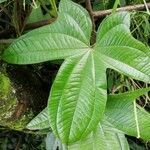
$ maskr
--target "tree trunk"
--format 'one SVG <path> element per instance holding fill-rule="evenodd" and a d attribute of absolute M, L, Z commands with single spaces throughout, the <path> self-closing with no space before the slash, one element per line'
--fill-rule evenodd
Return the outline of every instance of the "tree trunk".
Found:
<path fill-rule="evenodd" d="M 33 68 L 29 66 L 8 66 L 6 67 L 6 71 L 0 71 L 0 126 L 7 127 L 16 130 L 20 130 L 24 129 L 31 119 L 42 109 L 46 106 L 49 91 L 45 89 L 43 84 L 33 70 Z"/>

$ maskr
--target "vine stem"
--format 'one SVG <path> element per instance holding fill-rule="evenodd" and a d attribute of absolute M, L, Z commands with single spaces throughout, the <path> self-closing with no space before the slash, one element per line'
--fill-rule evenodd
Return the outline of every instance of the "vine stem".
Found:
<path fill-rule="evenodd" d="M 147 4 L 145 0 L 143 0 L 147 13 L 150 14 L 150 12 Z"/>
<path fill-rule="evenodd" d="M 138 119 L 137 112 L 136 104 L 136 100 L 135 99 L 133 103 L 134 105 L 134 114 L 136 126 L 137 134 L 137 138 L 140 138 L 140 132 Z"/>

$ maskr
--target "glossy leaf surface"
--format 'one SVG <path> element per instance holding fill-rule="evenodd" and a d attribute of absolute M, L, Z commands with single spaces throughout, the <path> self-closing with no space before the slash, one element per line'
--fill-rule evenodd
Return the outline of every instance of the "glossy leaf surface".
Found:
<path fill-rule="evenodd" d="M 84 150 L 82 149 L 89 150 L 101 150 L 99 149 L 106 150 L 113 150 L 111 149 L 120 150 L 129 150 L 129 147 L 126 139 L 123 133 L 120 131 L 116 129 L 108 122 L 103 120 L 102 124 L 99 124 L 97 128 L 89 135 L 84 139 L 77 142 L 71 145 L 67 146 L 63 144 L 55 137 L 53 133 L 48 133 L 46 140 L 47 150 L 57 150 L 58 147 L 59 149 L 60 150 Z"/>
<path fill-rule="evenodd" d="M 87 138 L 74 144 L 74 145 L 69 146 L 68 150 L 84 150 L 82 149 L 89 150 L 101 150 L 99 149 L 106 150 L 129 150 L 129 147 L 126 139 L 123 133 L 120 131 L 114 128 L 113 127 L 112 125 L 105 120 L 100 124 L 98 125 L 97 129 L 92 132 Z"/>
<path fill-rule="evenodd" d="M 108 100 L 105 115 L 106 113 L 107 119 L 114 127 L 115 127 L 129 135 L 133 136 L 137 136 L 137 132 L 135 119 L 134 112 L 134 106 L 133 101 L 138 97 L 143 94 L 144 94 L 150 90 L 150 88 L 146 88 L 148 89 L 142 89 L 131 92 L 123 93 L 124 94 L 110 95 L 108 98 Z M 142 139 L 149 140 L 150 138 L 150 133 L 149 135 L 150 127 L 150 114 L 142 108 L 139 106 L 137 106 L 137 116 L 139 127 L 140 132 L 140 136 Z"/>
<path fill-rule="evenodd" d="M 59 71 L 55 80 L 51 91 L 49 107 L 50 121 L 53 130 L 56 135 L 61 138 L 63 142 L 69 141 L 71 143 L 75 142 L 75 139 L 80 139 L 88 134 L 95 126 L 100 120 L 103 114 L 106 102 L 106 90 L 97 86 L 98 83 L 103 83 L 98 80 L 96 84 L 96 80 L 98 78 L 97 73 L 102 71 L 96 69 L 94 62 L 94 57 L 90 52 L 85 55 L 77 57 L 73 57 L 69 58 L 64 62 Z M 105 77 L 103 74 L 103 81 L 105 81 Z M 102 80 L 102 73 L 101 78 Z"/>
<path fill-rule="evenodd" d="M 40 130 L 50 128 L 50 125 L 48 119 L 48 112 L 46 107 L 43 111 L 42 111 L 34 118 L 28 123 L 27 128 L 31 130 Z"/>

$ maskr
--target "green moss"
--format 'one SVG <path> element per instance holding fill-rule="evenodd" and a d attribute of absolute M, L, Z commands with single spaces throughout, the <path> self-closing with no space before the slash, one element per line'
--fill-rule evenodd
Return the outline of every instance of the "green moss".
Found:
<path fill-rule="evenodd" d="M 34 116 L 32 112 L 33 111 L 27 111 L 26 114 L 25 114 L 19 119 L 18 119 L 14 122 L 9 125 L 9 127 L 15 130 L 24 130 L 22 129 L 26 128 L 26 126 L 31 120 Z"/>
<path fill-rule="evenodd" d="M 13 115 L 17 108 L 18 102 L 15 90 L 12 85 L 10 79 L 6 76 L 8 75 L 2 74 L 0 71 L 0 125 L 3 126 L 8 127 L 12 129 L 19 130 L 21 130 L 26 127 L 26 126 L 33 117 L 33 115 L 32 111 L 28 110 L 22 115 L 18 118 L 12 118 Z"/>
<path fill-rule="evenodd" d="M 0 123 L 6 118 L 8 118 L 10 116 L 13 109 L 16 106 L 17 102 L 17 98 L 15 96 L 13 87 L 11 85 L 10 79 L 4 74 L 0 73 L 0 121 L 1 119 Z"/>
<path fill-rule="evenodd" d="M 11 86 L 9 78 L 5 75 L 1 73 L 0 74 L 0 99 L 5 98 L 5 96 L 9 94 Z"/>

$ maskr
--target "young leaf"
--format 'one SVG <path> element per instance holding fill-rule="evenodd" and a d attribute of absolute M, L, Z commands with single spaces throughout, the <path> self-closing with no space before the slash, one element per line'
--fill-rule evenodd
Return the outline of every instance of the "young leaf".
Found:
<path fill-rule="evenodd" d="M 3 59 L 10 63 L 23 64 L 28 64 L 42 62 L 57 59 L 65 59 L 65 60 L 58 73 L 51 90 L 48 105 L 48 114 L 51 127 L 55 134 L 65 143 L 69 144 L 85 138 L 88 134 L 94 130 L 103 116 L 107 97 L 106 90 L 107 92 L 106 81 L 106 69 L 111 68 L 131 77 L 146 82 L 150 82 L 150 53 L 147 47 L 132 37 L 130 33 L 130 15 L 126 12 L 122 12 L 111 15 L 104 20 L 98 30 L 96 44 L 93 46 L 89 46 L 92 26 L 88 13 L 80 6 L 68 0 L 62 0 L 60 3 L 58 17 L 57 21 L 52 24 L 33 31 L 21 37 L 12 44 L 3 54 Z"/>
<path fill-rule="evenodd" d="M 138 97 L 143 94 L 144 94 L 150 90 L 150 88 L 146 88 L 148 89 L 142 89 L 131 92 L 124 93 L 122 94 L 112 95 L 108 96 L 108 100 L 105 115 L 106 113 L 107 119 L 114 127 L 115 127 L 129 135 L 133 136 L 137 136 L 136 124 L 135 119 L 134 112 L 134 108 L 133 101 Z M 142 139 L 148 140 L 150 139 L 150 135 L 148 131 L 150 131 L 150 114 L 143 109 L 139 106 L 137 108 L 137 116 L 139 125 L 140 135 Z"/>

